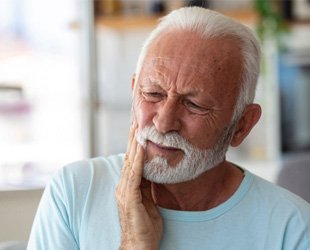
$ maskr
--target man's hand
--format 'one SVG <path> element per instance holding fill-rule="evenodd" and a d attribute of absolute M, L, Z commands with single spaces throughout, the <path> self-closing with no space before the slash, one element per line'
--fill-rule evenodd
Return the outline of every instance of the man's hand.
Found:
<path fill-rule="evenodd" d="M 135 135 L 136 128 L 134 127 L 130 130 L 128 146 L 124 164 L 121 175 L 120 181 L 116 189 L 115 195 L 117 200 L 119 211 L 122 233 L 121 249 L 135 249 L 143 249 L 145 250 L 158 249 L 163 229 L 162 220 L 152 197 L 151 188 L 151 183 L 143 178 L 144 154 L 144 148 L 136 142 Z"/>

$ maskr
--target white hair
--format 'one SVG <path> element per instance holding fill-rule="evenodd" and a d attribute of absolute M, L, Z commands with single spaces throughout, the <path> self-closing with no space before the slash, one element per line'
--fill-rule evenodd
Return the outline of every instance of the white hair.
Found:
<path fill-rule="evenodd" d="M 241 42 L 240 46 L 243 64 L 242 75 L 242 81 L 232 120 L 239 119 L 246 105 L 254 102 L 255 93 L 260 65 L 260 46 L 258 41 L 254 34 L 250 29 L 228 17 L 214 11 L 208 9 L 197 7 L 186 7 L 173 11 L 161 19 L 157 27 L 154 29 L 146 40 L 142 48 L 136 68 L 136 80 L 138 80 L 142 65 L 148 50 L 153 41 L 166 31 L 171 30 L 182 30 L 195 32 L 204 39 L 223 37 L 232 37 L 236 38 Z"/>

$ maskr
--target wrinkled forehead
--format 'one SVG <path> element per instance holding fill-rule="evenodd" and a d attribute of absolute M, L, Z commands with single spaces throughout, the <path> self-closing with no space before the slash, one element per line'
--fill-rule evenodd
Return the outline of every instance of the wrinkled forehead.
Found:
<path fill-rule="evenodd" d="M 186 30 L 172 29 L 173 30 L 168 30 L 160 34 L 154 39 L 151 42 L 148 47 L 146 54 L 156 55 L 162 57 L 163 57 L 168 53 L 177 56 L 183 57 L 189 55 L 202 56 L 210 54 L 211 51 L 213 55 L 221 54 L 225 54 L 232 53 L 240 51 L 241 45 L 241 40 L 234 36 L 230 35 L 226 35 L 216 36 L 215 34 L 211 36 L 204 36 L 201 34 L 190 30 Z"/>
<path fill-rule="evenodd" d="M 143 64 L 144 66 L 144 71 L 148 73 L 155 73 L 153 74 L 159 73 L 159 74 L 164 70 L 169 70 L 171 74 L 172 73 L 176 73 L 180 74 L 185 73 L 184 70 L 194 71 L 198 73 L 199 74 L 203 74 L 207 72 L 207 69 L 203 63 L 185 63 L 184 57 L 179 56 L 171 57 L 166 57 L 150 56 L 146 58 L 145 59 Z M 180 67 L 183 67 L 184 71 L 181 70 L 180 71 Z"/>
<path fill-rule="evenodd" d="M 183 91 L 189 91 L 202 92 L 205 88 L 203 83 L 208 80 L 208 75 L 206 72 L 206 68 L 199 64 L 190 64 L 182 63 L 182 58 L 180 57 L 173 58 L 157 57 L 148 57 L 145 61 L 143 68 L 143 72 L 140 77 L 139 82 L 140 86 L 155 85 L 159 85 L 163 88 L 170 88 L 172 83 L 176 83 L 177 89 L 182 88 Z M 210 79 L 208 82 L 211 83 Z"/>
<path fill-rule="evenodd" d="M 143 64 L 163 66 L 172 65 L 176 63 L 180 65 L 185 65 L 188 67 L 194 68 L 200 72 L 206 71 L 211 67 L 220 66 L 222 70 L 239 67 L 242 65 L 236 63 L 242 60 L 240 40 L 231 36 L 221 37 L 204 38 L 199 34 L 189 31 L 171 30 L 173 31 L 168 31 L 160 35 L 155 39 L 152 42 L 149 46 L 145 56 Z"/>
<path fill-rule="evenodd" d="M 191 75 L 210 82 L 225 82 L 225 84 L 236 83 L 241 82 L 242 61 L 240 45 L 237 40 L 229 37 L 227 38 L 212 38 L 208 39 L 202 38 L 196 34 L 191 32 L 176 32 L 163 34 L 152 42 L 145 56 L 142 67 L 141 75 L 160 75 L 164 72 L 168 73 L 173 77 L 187 76 Z"/>

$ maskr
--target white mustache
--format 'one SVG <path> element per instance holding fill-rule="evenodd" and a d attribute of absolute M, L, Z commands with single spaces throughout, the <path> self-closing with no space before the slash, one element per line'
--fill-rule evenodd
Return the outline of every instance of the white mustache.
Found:
<path fill-rule="evenodd" d="M 156 144 L 161 145 L 166 147 L 170 147 L 178 149 L 184 151 L 184 153 L 190 153 L 194 146 L 192 145 L 185 139 L 177 133 L 175 132 L 164 134 L 159 133 L 156 129 L 155 126 L 144 127 L 141 131 L 140 130 L 137 134 L 136 138 L 139 144 L 143 146 L 145 149 L 147 140 L 148 140 Z"/>

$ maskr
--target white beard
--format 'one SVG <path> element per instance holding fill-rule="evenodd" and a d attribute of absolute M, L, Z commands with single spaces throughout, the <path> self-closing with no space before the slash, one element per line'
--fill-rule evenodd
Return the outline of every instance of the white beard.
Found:
<path fill-rule="evenodd" d="M 184 157 L 175 167 L 168 164 L 167 159 L 157 156 L 150 160 L 145 162 L 143 177 L 154 183 L 169 184 L 178 183 L 188 181 L 196 178 L 200 175 L 216 166 L 223 161 L 233 135 L 233 133 L 235 126 L 231 125 L 230 127 L 224 130 L 218 142 L 217 142 L 212 149 L 202 150 L 192 145 L 185 139 L 175 132 L 165 134 L 161 134 L 156 130 L 155 126 L 147 127 L 138 132 L 136 138 L 139 144 L 146 148 L 147 140 L 162 145 L 179 149 L 184 152 Z"/>

